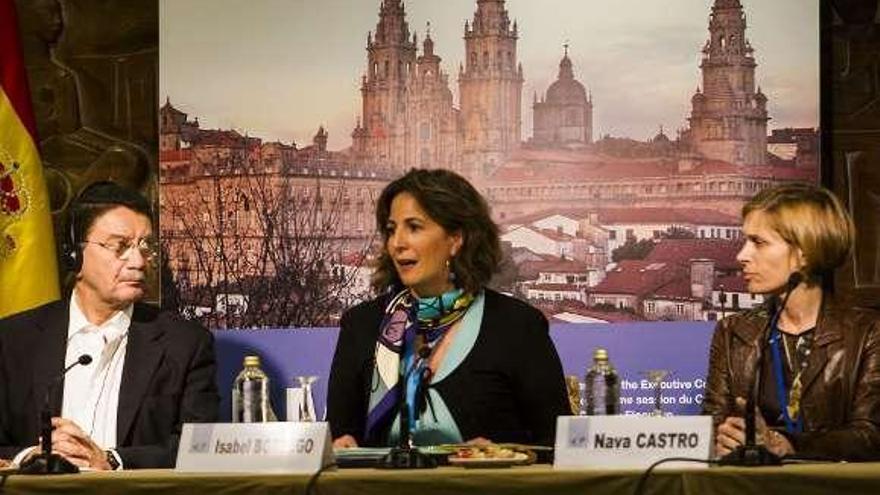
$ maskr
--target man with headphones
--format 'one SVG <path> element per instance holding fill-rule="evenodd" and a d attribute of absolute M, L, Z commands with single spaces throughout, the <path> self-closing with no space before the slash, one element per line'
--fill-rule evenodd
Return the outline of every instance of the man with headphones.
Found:
<path fill-rule="evenodd" d="M 149 202 L 139 194 L 108 181 L 88 185 L 72 204 L 65 260 L 75 277 L 71 291 L 61 300 L 0 320 L 0 458 L 14 458 L 14 462 L 25 464 L 39 452 L 40 413 L 47 402 L 52 413 L 52 449 L 75 465 L 99 470 L 166 467 L 174 466 L 181 425 L 186 422 L 215 422 L 219 401 L 215 379 L 216 366 L 212 335 L 205 328 L 140 302 L 145 293 L 146 273 L 153 265 L 157 255 Z M 65 367 L 80 362 L 65 374 Z"/>

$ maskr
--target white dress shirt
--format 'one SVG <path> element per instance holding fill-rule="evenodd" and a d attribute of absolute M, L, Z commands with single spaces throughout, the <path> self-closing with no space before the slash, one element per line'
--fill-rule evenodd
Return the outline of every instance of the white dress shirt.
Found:
<path fill-rule="evenodd" d="M 90 323 L 81 310 L 74 291 L 70 298 L 68 336 L 64 363 L 65 367 L 77 361 L 82 354 L 87 354 L 93 358 L 91 364 L 74 366 L 65 376 L 62 411 L 61 416 L 74 422 L 101 448 L 110 451 L 119 464 L 119 469 L 123 469 L 121 456 L 115 451 L 116 442 L 118 402 L 124 364 L 128 332 L 133 311 L 133 304 L 116 313 L 99 327 Z M 35 447 L 30 447 L 18 453 L 13 460 L 13 464 L 19 465 Z"/>
<path fill-rule="evenodd" d="M 62 410 L 62 417 L 72 420 L 103 449 L 116 447 L 117 412 L 128 333 L 133 309 L 132 305 L 116 313 L 100 326 L 95 326 L 88 321 L 79 306 L 75 293 L 71 295 L 67 346 L 64 366 L 74 363 L 83 353 L 92 356 L 92 362 L 88 365 L 79 365 L 70 370 L 65 377 Z"/>

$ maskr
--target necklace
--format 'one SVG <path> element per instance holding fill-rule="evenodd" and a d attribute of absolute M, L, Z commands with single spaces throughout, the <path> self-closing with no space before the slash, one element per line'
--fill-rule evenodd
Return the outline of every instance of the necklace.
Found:
<path fill-rule="evenodd" d="M 789 367 L 793 375 L 787 408 L 789 417 L 793 419 L 797 419 L 799 415 L 800 403 L 803 390 L 802 378 L 802 374 L 807 365 L 807 359 L 811 351 L 812 337 L 812 331 L 809 330 L 796 337 L 797 341 L 795 344 L 796 364 L 792 358 L 789 343 L 789 334 L 782 333 L 782 341 Z"/>

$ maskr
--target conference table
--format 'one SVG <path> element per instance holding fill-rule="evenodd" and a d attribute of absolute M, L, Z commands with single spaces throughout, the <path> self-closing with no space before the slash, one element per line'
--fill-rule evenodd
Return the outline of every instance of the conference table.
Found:
<path fill-rule="evenodd" d="M 407 493 L 422 495 L 445 494 L 529 494 L 554 495 L 633 494 L 642 472 L 638 470 L 555 470 L 548 464 L 489 469 L 466 469 L 459 467 L 443 467 L 431 470 L 392 471 L 373 469 L 339 469 L 322 473 L 310 492 L 322 495 L 347 494 L 369 495 Z M 755 468 L 719 467 L 696 469 L 661 469 L 654 472 L 645 485 L 645 494 L 797 494 L 880 494 L 880 463 L 843 463 L 839 464 L 805 464 Z M 140 470 L 105 473 L 83 473 L 75 475 L 35 476 L 10 476 L 0 483 L 0 494 L 69 493 L 98 494 L 180 494 L 209 493 L 213 495 L 234 494 L 305 494 L 310 475 L 239 473 L 184 473 L 171 470 Z"/>

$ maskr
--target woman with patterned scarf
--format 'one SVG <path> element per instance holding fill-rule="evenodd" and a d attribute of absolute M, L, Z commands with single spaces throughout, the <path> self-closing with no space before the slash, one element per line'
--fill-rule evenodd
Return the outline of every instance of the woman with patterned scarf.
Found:
<path fill-rule="evenodd" d="M 561 364 L 548 332 L 545 316 L 527 304 L 484 287 L 502 260 L 497 226 L 492 222 L 486 201 L 464 178 L 448 170 L 413 170 L 386 186 L 377 203 L 377 225 L 385 241 L 372 283 L 384 295 L 355 307 L 344 313 L 330 375 L 327 415 L 336 447 L 397 445 L 400 434 L 400 410 L 406 410 L 406 424 L 414 444 L 424 445 L 481 441 L 553 444 L 556 416 L 569 413 Z"/>

